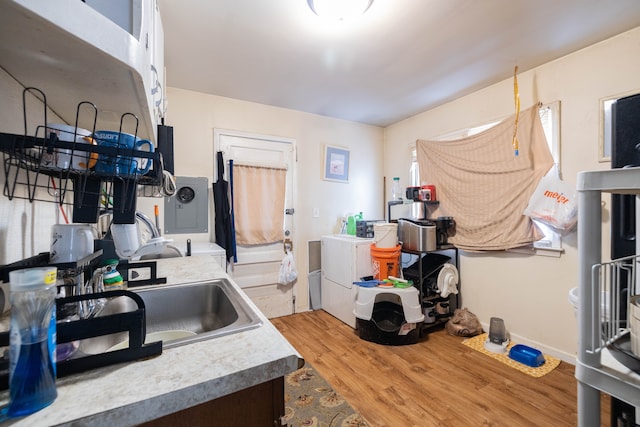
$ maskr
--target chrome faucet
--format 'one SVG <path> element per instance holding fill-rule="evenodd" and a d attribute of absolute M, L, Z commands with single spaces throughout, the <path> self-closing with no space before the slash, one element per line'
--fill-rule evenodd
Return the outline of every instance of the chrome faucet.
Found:
<path fill-rule="evenodd" d="M 161 236 L 160 232 L 156 226 L 147 215 L 140 211 L 136 211 L 135 216 L 146 225 L 151 232 L 152 236 L 152 238 L 156 238 L 161 237 Z"/>
<path fill-rule="evenodd" d="M 135 214 L 136 222 L 133 224 L 114 224 L 111 220 L 109 223 L 109 231 L 105 234 L 105 238 L 109 235 L 113 240 L 117 256 L 134 259 L 134 258 L 145 259 L 163 257 L 162 252 L 166 249 L 176 252 L 174 256 L 183 256 L 182 252 L 176 247 L 169 244 L 172 240 L 163 238 L 157 225 L 146 215 L 142 212 L 136 210 Z M 150 232 L 151 236 L 148 240 L 144 241 L 140 238 L 128 239 L 125 237 L 129 233 L 137 233 L 142 226 Z M 105 213 L 100 217 L 111 215 L 110 213 Z M 118 229 L 114 229 L 117 225 Z M 122 242 L 122 246 L 118 245 Z"/>

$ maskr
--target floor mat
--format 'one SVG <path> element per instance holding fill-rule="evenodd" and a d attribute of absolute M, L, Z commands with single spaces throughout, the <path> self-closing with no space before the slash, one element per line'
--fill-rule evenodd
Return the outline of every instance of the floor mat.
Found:
<path fill-rule="evenodd" d="M 368 427 L 369 425 L 349 404 L 344 398 L 340 396 L 310 364 L 306 361 L 305 366 L 286 376 L 285 381 L 285 415 L 282 419 L 283 423 L 290 427 L 313 426 L 322 427 L 326 426 L 345 427 Z"/>
<path fill-rule="evenodd" d="M 508 354 L 510 348 L 516 343 L 512 342 L 508 344 L 506 353 L 495 353 L 488 350 L 483 346 L 488 337 L 487 332 L 474 337 L 466 339 L 461 343 L 488 356 L 489 356 L 505 364 L 526 374 L 536 378 L 542 377 L 550 372 L 560 364 L 560 360 L 551 356 L 544 354 L 545 362 L 543 365 L 535 368 L 526 365 L 511 359 Z"/>

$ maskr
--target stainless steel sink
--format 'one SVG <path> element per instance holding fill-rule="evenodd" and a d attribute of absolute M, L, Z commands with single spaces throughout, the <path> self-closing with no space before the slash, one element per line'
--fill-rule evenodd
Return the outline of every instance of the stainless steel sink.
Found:
<path fill-rule="evenodd" d="M 235 287 L 226 279 L 176 285 L 161 285 L 133 291 L 142 297 L 145 304 L 147 334 L 166 331 L 189 331 L 195 333 L 195 335 L 162 342 L 165 349 L 231 334 L 258 327 L 263 324 L 255 311 L 247 304 Z M 104 352 L 128 339 L 128 334 L 124 332 L 82 340 L 79 349 L 83 354 L 96 354 Z M 98 316 L 132 311 L 138 308 L 135 301 L 125 296 L 119 296 L 107 300 L 103 309 L 99 312 Z"/>

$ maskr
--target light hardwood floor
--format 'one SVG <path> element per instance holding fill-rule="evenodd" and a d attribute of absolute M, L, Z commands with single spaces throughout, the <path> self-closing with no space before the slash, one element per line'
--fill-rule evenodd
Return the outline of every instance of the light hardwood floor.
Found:
<path fill-rule="evenodd" d="M 463 338 L 448 335 L 444 329 L 432 332 L 415 344 L 403 346 L 385 346 L 362 340 L 353 329 L 322 310 L 317 310 L 270 320 L 310 364 L 374 427 L 481 426 L 573 426 L 577 425 L 576 404 L 576 384 L 573 365 L 563 362 L 552 372 L 539 379 L 528 376 L 462 344 Z M 609 398 L 602 396 L 602 426 L 609 425 Z"/>

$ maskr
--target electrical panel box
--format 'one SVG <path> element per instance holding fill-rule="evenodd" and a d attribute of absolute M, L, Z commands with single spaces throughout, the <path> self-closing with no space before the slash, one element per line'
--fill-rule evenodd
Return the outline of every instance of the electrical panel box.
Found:
<path fill-rule="evenodd" d="M 209 222 L 208 215 L 209 196 L 208 179 L 201 177 L 176 177 L 176 193 L 171 197 L 165 198 L 164 207 L 165 222 L 164 220 L 164 234 L 204 233 L 208 231 L 208 226 Z"/>

